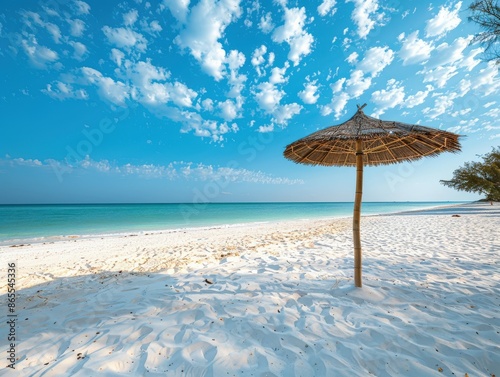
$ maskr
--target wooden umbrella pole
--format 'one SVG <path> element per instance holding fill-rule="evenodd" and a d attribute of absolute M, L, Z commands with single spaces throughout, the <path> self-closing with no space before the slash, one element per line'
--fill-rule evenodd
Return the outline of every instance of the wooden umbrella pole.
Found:
<path fill-rule="evenodd" d="M 356 142 L 356 188 L 354 208 L 353 219 L 353 232 L 354 254 L 354 278 L 356 287 L 362 287 L 362 253 L 360 237 L 360 228 L 361 206 L 362 197 L 363 175 L 363 148 L 362 141 L 358 139 Z"/>

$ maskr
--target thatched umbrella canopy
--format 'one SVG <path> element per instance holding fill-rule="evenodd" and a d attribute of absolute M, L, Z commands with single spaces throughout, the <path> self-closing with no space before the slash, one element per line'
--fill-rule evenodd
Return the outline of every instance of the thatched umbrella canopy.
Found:
<path fill-rule="evenodd" d="M 438 129 L 392 121 L 384 121 L 368 116 L 363 111 L 365 104 L 359 108 L 354 116 L 342 124 L 326 128 L 294 142 L 286 147 L 284 154 L 286 158 L 298 163 L 328 166 L 356 166 L 357 170 L 355 198 L 353 220 L 354 265 L 355 286 L 362 287 L 361 266 L 360 219 L 363 175 L 363 165 L 372 166 L 418 160 L 426 156 L 434 156 L 446 151 L 453 152 L 459 152 L 461 148 L 459 141 L 460 135 Z"/>

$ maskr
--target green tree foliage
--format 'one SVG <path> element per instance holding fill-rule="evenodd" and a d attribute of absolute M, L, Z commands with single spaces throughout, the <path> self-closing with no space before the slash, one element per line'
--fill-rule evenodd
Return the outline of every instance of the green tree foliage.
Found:
<path fill-rule="evenodd" d="M 479 42 L 486 46 L 485 52 L 488 60 L 494 60 L 498 65 L 500 62 L 500 6 L 498 0 L 476 0 L 468 7 L 472 14 L 468 19 L 478 24 L 483 31 L 476 35 L 472 41 L 472 43 Z"/>
<path fill-rule="evenodd" d="M 443 180 L 439 181 L 444 185 L 461 191 L 474 192 L 486 195 L 486 199 L 492 201 L 500 201 L 500 146 L 492 149 L 492 152 L 483 156 L 483 162 L 466 162 L 464 166 L 454 171 L 452 180 Z"/>

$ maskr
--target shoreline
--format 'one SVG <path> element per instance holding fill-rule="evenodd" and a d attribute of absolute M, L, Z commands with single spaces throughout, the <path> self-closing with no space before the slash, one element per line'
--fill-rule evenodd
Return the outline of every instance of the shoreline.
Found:
<path fill-rule="evenodd" d="M 203 230 L 238 227 L 249 227 L 261 224 L 309 221 L 332 221 L 336 219 L 340 219 L 351 218 L 351 215 L 340 215 L 336 216 L 324 216 L 308 218 L 265 220 L 236 223 L 228 223 L 209 225 L 205 225 L 186 227 L 177 227 L 157 229 L 145 228 L 134 230 L 126 230 L 108 233 L 109 232 L 101 233 L 56 235 L 44 236 L 29 238 L 13 238 L 4 240 L 0 240 L 0 247 L 19 247 L 42 243 L 49 244 L 77 239 L 109 238 L 116 237 L 171 233 L 183 231 Z M 403 210 L 392 212 L 388 212 L 368 214 L 362 214 L 362 217 L 394 215 L 402 213 L 407 213 L 423 211 L 434 209 L 473 204 L 477 202 L 464 202 L 459 204 L 455 203 L 447 205 L 430 206 L 416 209 Z M 423 203 L 431 203 L 429 202 L 420 202 Z"/>
<path fill-rule="evenodd" d="M 17 263 L 16 278 L 18 321 L 16 351 L 16 370 L 23 375 L 73 376 L 164 375 L 181 376 L 258 375 L 281 376 L 296 375 L 383 376 L 461 375 L 488 376 L 500 374 L 500 319 L 498 298 L 500 294 L 500 242 L 497 235 L 500 224 L 500 206 L 478 203 L 444 208 L 437 215 L 419 211 L 404 214 L 365 216 L 361 225 L 363 252 L 363 288 L 353 288 L 352 222 L 350 218 L 264 224 L 248 227 L 179 231 L 175 233 L 94 239 L 67 240 L 48 245 L 39 244 L 16 248 L 0 247 L 0 261 Z M 0 282 L 2 299 L 6 299 L 6 278 Z"/>

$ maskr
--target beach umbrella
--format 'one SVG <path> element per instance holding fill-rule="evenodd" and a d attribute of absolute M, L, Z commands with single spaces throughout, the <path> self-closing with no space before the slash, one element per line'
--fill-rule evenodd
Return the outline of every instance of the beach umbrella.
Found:
<path fill-rule="evenodd" d="M 362 252 L 360 238 L 360 222 L 363 176 L 363 167 L 397 163 L 407 161 L 414 161 L 426 156 L 434 156 L 444 151 L 456 152 L 460 151 L 459 135 L 450 132 L 418 125 L 412 125 L 394 121 L 385 121 L 368 116 L 363 111 L 365 105 L 359 106 L 354 116 L 342 124 L 326 128 L 289 144 L 284 151 L 284 156 L 294 162 L 312 165 L 335 166 L 356 166 L 356 187 L 353 217 L 354 273 L 355 287 L 362 287 Z"/>

